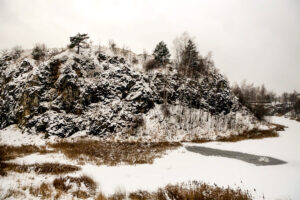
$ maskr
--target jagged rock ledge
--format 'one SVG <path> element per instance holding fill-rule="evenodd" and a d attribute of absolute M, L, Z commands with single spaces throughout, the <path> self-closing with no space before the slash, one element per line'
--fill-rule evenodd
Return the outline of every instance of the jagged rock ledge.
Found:
<path fill-rule="evenodd" d="M 0 129 L 12 124 L 18 124 L 25 132 L 33 134 L 43 133 L 47 136 L 56 135 L 60 137 L 68 137 L 76 133 L 82 133 L 104 137 L 141 138 L 147 140 L 156 139 L 179 140 L 190 140 L 194 137 L 201 138 L 215 138 L 232 134 L 238 134 L 243 131 L 260 125 L 252 114 L 239 104 L 236 98 L 232 93 L 228 83 L 223 76 L 212 70 L 209 76 L 204 76 L 197 80 L 179 77 L 175 69 L 169 71 L 165 70 L 148 73 L 138 71 L 128 64 L 124 58 L 116 56 L 110 56 L 100 53 L 86 51 L 79 55 L 69 51 L 65 51 L 44 62 L 37 63 L 29 57 L 15 63 L 9 59 L 3 57 L 0 61 L 0 83 L 1 87 L 0 98 Z"/>

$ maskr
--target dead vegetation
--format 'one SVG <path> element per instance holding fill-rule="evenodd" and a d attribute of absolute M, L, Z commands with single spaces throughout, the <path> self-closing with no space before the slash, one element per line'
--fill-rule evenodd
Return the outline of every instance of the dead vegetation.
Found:
<path fill-rule="evenodd" d="M 300 116 L 295 116 L 297 117 L 291 117 L 292 120 L 297 120 L 295 121 L 300 122 Z"/>
<path fill-rule="evenodd" d="M 249 200 L 253 198 L 248 191 L 242 191 L 240 188 L 234 189 L 227 187 L 228 188 L 219 187 L 216 185 L 209 185 L 201 182 L 193 181 L 194 182 L 185 183 L 174 185 L 168 185 L 163 188 L 161 188 L 154 192 L 141 191 L 133 192 L 128 194 L 119 192 L 111 196 L 107 197 L 103 194 L 101 192 L 95 200 L 120 200 L 124 199 L 139 200 L 149 200 L 147 199 L 156 200 L 170 200 L 168 199 L 177 200 L 230 200 L 234 199 L 239 200 Z"/>
<path fill-rule="evenodd" d="M 285 131 L 283 130 L 287 127 L 286 126 L 278 124 L 271 124 L 275 127 L 273 128 L 272 128 L 264 130 L 256 129 L 256 128 L 251 130 L 245 131 L 242 133 L 238 135 L 231 135 L 228 137 L 221 137 L 216 139 L 218 140 L 212 140 L 204 138 L 196 138 L 191 141 L 197 143 L 202 143 L 215 141 L 228 142 L 236 142 L 249 139 L 259 139 L 273 137 L 277 137 L 279 136 L 278 131 Z"/>
<path fill-rule="evenodd" d="M 18 157 L 22 157 L 30 154 L 37 153 L 43 154 L 47 153 L 51 153 L 52 151 L 47 150 L 45 146 L 37 147 L 39 146 L 31 145 L 14 146 L 6 145 L 0 145 L 0 162 L 9 160 L 14 159 Z"/>
<path fill-rule="evenodd" d="M 9 171 L 14 168 L 15 169 L 16 164 L 12 164 L 6 163 L 4 162 L 6 161 L 31 154 L 35 153 L 46 154 L 44 153 L 49 153 L 52 151 L 47 150 L 45 146 L 39 147 L 32 145 L 13 146 L 7 145 L 0 145 L 0 176 L 5 176 L 7 175 L 7 171 Z"/>
<path fill-rule="evenodd" d="M 226 142 L 236 142 L 247 139 L 259 139 L 271 137 L 277 137 L 279 136 L 276 130 L 272 129 L 265 130 L 253 129 L 252 130 L 246 131 L 239 135 L 233 135 L 229 137 L 225 138 L 221 138 L 217 140 L 219 141 Z"/>
<path fill-rule="evenodd" d="M 8 189 L 8 190 L 3 198 L 4 199 L 25 199 L 26 195 L 22 192 L 18 190 L 14 189 Z"/>
<path fill-rule="evenodd" d="M 154 159 L 164 154 L 167 150 L 176 148 L 182 144 L 176 143 L 161 142 L 159 143 L 134 143 L 106 142 L 91 140 L 80 140 L 75 142 L 68 142 L 66 141 L 52 144 L 49 146 L 55 149 L 51 150 L 47 150 L 45 146 L 40 147 L 32 145 L 14 146 L 4 145 L 0 145 L 0 176 L 6 176 L 9 171 L 21 173 L 35 172 L 38 174 L 64 174 L 80 170 L 80 167 L 76 166 L 56 163 L 52 163 L 34 164 L 28 165 L 5 162 L 13 159 L 35 153 L 39 153 L 43 154 L 56 152 L 59 151 L 65 154 L 68 158 L 79 161 L 77 163 L 83 164 L 86 162 L 90 162 L 99 165 L 103 164 L 113 166 L 121 163 L 130 164 L 152 163 Z"/>
<path fill-rule="evenodd" d="M 84 199 L 95 196 L 96 192 L 96 189 L 97 185 L 94 181 L 94 180 L 87 176 L 73 177 L 68 176 L 64 177 L 61 177 L 57 178 L 53 181 L 53 185 L 56 190 L 59 191 L 56 193 L 62 195 L 63 193 L 67 193 L 71 190 L 73 191 L 72 194 L 73 197 L 76 197 L 80 199 Z M 85 191 L 81 190 L 82 185 L 84 185 L 86 189 Z"/>
<path fill-rule="evenodd" d="M 90 162 L 94 163 L 98 165 L 108 165 L 112 166 L 123 163 L 132 165 L 137 164 L 152 163 L 155 158 L 159 157 L 164 154 L 168 149 L 174 149 L 182 145 L 179 143 L 174 143 L 164 142 L 152 143 L 122 142 L 107 142 L 91 140 L 79 140 L 81 141 L 69 142 L 64 141 L 57 143 L 51 144 L 51 147 L 65 154 L 68 158 L 79 161 L 80 163 L 85 162 Z"/>
<path fill-rule="evenodd" d="M 40 186 L 36 187 L 30 186 L 29 191 L 29 192 L 32 196 L 39 197 L 41 199 L 50 199 L 52 195 L 53 192 L 51 186 L 49 184 L 43 183 Z"/>
<path fill-rule="evenodd" d="M 64 164 L 54 163 L 48 163 L 36 164 L 26 165 L 22 164 L 22 165 L 14 163 L 2 162 L 1 164 L 0 162 L 1 170 L 3 173 L 3 175 L 6 175 L 8 171 L 11 171 L 21 173 L 25 173 L 34 172 L 38 174 L 50 174 L 55 175 L 68 173 L 77 171 L 81 169 L 81 168 L 77 166 Z"/>

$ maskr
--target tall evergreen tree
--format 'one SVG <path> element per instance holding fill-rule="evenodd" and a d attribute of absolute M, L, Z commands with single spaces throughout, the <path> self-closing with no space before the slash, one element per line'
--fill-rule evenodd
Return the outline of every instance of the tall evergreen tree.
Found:
<path fill-rule="evenodd" d="M 199 54 L 197 50 L 196 51 L 196 46 L 193 42 L 192 40 L 188 40 L 187 44 L 184 49 L 182 53 L 181 66 L 183 73 L 189 76 L 193 76 L 196 71 L 198 71 L 199 63 Z"/>
<path fill-rule="evenodd" d="M 162 41 L 158 43 L 153 53 L 154 58 L 156 62 L 160 65 L 162 65 L 162 66 L 167 64 L 170 63 L 170 54 L 166 44 Z"/>
<path fill-rule="evenodd" d="M 70 42 L 72 43 L 68 46 L 71 48 L 77 47 L 77 54 L 79 53 L 80 49 L 80 48 L 84 48 L 87 44 L 85 40 L 89 38 L 88 34 L 81 34 L 79 33 L 73 37 L 70 37 Z"/>

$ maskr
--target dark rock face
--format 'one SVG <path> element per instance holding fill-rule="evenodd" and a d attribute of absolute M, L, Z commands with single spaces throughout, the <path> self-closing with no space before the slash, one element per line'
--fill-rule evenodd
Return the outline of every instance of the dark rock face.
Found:
<path fill-rule="evenodd" d="M 239 105 L 232 94 L 227 81 L 220 74 L 213 74 L 208 77 L 203 77 L 202 81 L 197 81 L 180 77 L 176 73 L 165 75 L 159 73 L 149 74 L 133 71 L 123 58 L 113 57 L 98 53 L 95 57 L 70 54 L 56 56 L 47 62 L 35 65 L 33 61 L 27 60 L 14 65 L 9 59 L 0 59 L 0 81 L 1 85 L 0 98 L 0 129 L 17 122 L 26 131 L 32 133 L 41 132 L 62 137 L 67 137 L 79 131 L 87 131 L 89 134 L 103 136 L 119 132 L 124 132 L 131 128 L 135 129 L 142 124 L 142 115 L 146 114 L 158 104 L 182 105 L 186 107 L 205 110 L 215 115 L 233 112 L 239 109 Z"/>

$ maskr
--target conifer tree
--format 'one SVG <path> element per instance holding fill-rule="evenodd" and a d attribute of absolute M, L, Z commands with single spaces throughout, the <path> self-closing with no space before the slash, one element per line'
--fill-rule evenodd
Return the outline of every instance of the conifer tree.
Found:
<path fill-rule="evenodd" d="M 70 42 L 72 43 L 68 46 L 71 48 L 77 47 L 77 54 L 79 54 L 80 48 L 84 48 L 87 44 L 85 40 L 89 38 L 88 34 L 81 34 L 79 33 L 73 37 L 70 37 Z"/>
<path fill-rule="evenodd" d="M 183 71 L 186 75 L 191 76 L 198 70 L 199 64 L 199 54 L 197 50 L 196 51 L 196 46 L 193 42 L 192 40 L 188 40 L 188 42 L 182 53 L 181 66 L 181 67 Z"/>
<path fill-rule="evenodd" d="M 169 63 L 170 63 L 170 54 L 166 44 L 162 41 L 158 43 L 153 53 L 154 59 L 157 63 L 158 64 L 163 66 Z"/>

